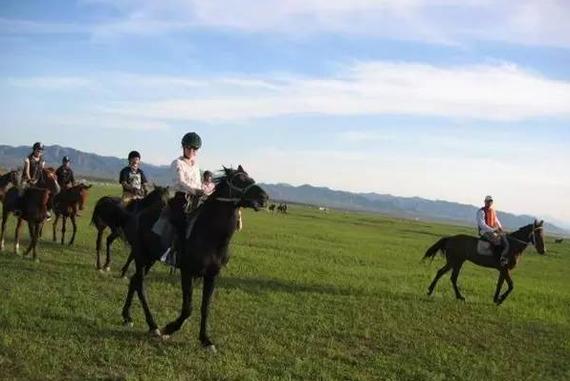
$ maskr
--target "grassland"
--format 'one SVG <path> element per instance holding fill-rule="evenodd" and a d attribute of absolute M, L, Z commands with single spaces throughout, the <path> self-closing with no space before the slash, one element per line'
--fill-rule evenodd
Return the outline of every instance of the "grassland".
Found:
<path fill-rule="evenodd" d="M 0 254 L 0 378 L 28 380 L 65 379 L 324 380 L 570 380 L 570 244 L 554 244 L 548 239 L 549 256 L 540 256 L 530 248 L 514 275 L 515 291 L 501 308 L 492 304 L 496 272 L 466 264 L 459 281 L 467 302 L 455 301 L 447 275 L 440 283 L 433 298 L 425 296 L 426 288 L 442 261 L 439 257 L 432 264 L 419 262 L 426 248 L 440 236 L 472 230 L 460 227 L 395 219 L 374 215 L 333 212 L 327 215 L 310 208 L 292 207 L 288 216 L 245 212 L 245 229 L 234 238 L 232 259 L 218 282 L 210 322 L 212 337 L 219 350 L 215 355 L 202 350 L 197 339 L 200 286 L 195 290 L 194 313 L 180 333 L 165 342 L 149 338 L 138 301 L 133 305 L 135 328 L 121 327 L 120 312 L 128 281 L 115 277 L 127 254 L 127 247 L 117 242 L 112 273 L 95 272 L 94 230 L 89 224 L 92 205 L 100 195 L 119 192 L 116 188 L 98 186 L 91 192 L 89 205 L 80 219 L 79 235 L 73 248 L 50 242 L 46 233 L 40 245 L 40 264 L 12 255 L 10 239 L 6 251 Z M 177 316 L 181 298 L 177 276 L 170 276 L 166 267 L 158 264 L 148 276 L 149 301 L 161 326 Z M 9 225 L 9 239 L 13 234 L 13 224 Z"/>

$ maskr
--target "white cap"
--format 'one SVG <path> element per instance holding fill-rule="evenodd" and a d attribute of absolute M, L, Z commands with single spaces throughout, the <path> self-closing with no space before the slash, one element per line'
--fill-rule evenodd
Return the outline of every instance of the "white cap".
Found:
<path fill-rule="evenodd" d="M 486 196 L 484 201 L 486 202 L 493 201 L 493 197 L 489 195 Z"/>

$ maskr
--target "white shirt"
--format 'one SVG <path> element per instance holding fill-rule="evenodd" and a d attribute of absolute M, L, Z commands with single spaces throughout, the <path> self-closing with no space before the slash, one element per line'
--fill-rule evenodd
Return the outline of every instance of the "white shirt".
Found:
<path fill-rule="evenodd" d="M 181 192 L 195 194 L 196 190 L 202 190 L 202 185 L 200 171 L 198 164 L 194 161 L 185 160 L 183 157 L 179 157 L 171 163 L 172 179 L 172 183 L 171 187 L 174 192 Z"/>
<path fill-rule="evenodd" d="M 489 226 L 486 222 L 485 217 L 485 212 L 482 208 L 478 210 L 477 215 L 477 221 L 479 230 L 481 234 L 487 233 L 490 232 L 494 232 L 498 229 Z M 502 229 L 502 226 L 497 216 L 496 220 L 497 224 L 497 227 Z"/>

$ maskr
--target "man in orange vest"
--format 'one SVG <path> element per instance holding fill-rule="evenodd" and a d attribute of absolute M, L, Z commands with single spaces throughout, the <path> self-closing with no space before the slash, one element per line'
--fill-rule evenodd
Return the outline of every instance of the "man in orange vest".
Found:
<path fill-rule="evenodd" d="M 493 202 L 492 196 L 486 196 L 484 202 L 485 202 L 485 206 L 479 209 L 477 215 L 477 220 L 479 235 L 484 239 L 488 241 L 493 245 L 498 247 L 505 244 L 504 250 L 502 251 L 500 259 L 501 265 L 504 266 L 508 264 L 508 258 L 506 255 L 508 251 L 508 247 L 506 245 L 506 239 L 503 233 L 502 226 L 498 218 L 496 211 L 492 208 Z"/>

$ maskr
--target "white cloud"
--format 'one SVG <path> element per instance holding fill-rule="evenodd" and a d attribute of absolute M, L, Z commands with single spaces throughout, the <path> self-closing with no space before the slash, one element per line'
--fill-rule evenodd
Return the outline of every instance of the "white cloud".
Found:
<path fill-rule="evenodd" d="M 570 47 L 570 6 L 566 0 L 505 0 L 500 2 L 489 0 L 268 0 L 261 1 L 255 0 L 96 0 L 82 2 L 85 7 L 113 7 L 120 16 L 93 24 L 48 23 L 0 18 L 0 32 L 8 33 L 90 33 L 94 39 L 112 38 L 118 35 L 150 35 L 197 28 L 207 28 L 237 30 L 252 33 L 277 33 L 304 38 L 308 35 L 319 33 L 336 33 L 346 35 L 358 35 L 449 44 L 461 44 L 479 40 L 512 42 L 529 45 L 546 45 Z"/>
<path fill-rule="evenodd" d="M 213 79 L 205 81 L 204 91 L 195 91 L 187 96 L 166 98 L 145 102 L 118 102 L 106 110 L 123 115 L 133 115 L 170 120 L 231 121 L 299 114 L 344 115 L 364 115 L 397 114 L 492 120 L 521 120 L 538 117 L 557 116 L 567 117 L 570 113 L 570 82 L 549 79 L 510 64 L 481 65 L 458 67 L 437 67 L 425 64 L 382 62 L 355 63 L 337 76 L 326 78 L 314 78 L 290 77 L 273 80 L 258 78 Z"/>

